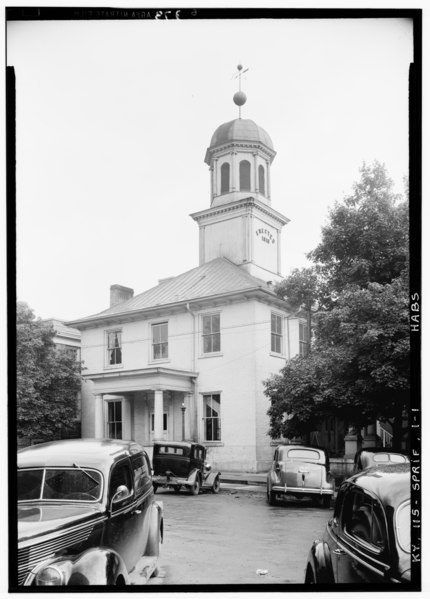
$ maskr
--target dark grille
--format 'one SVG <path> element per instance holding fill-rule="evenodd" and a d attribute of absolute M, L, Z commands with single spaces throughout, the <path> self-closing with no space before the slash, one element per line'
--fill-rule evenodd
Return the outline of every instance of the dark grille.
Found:
<path fill-rule="evenodd" d="M 60 551 L 80 544 L 88 539 L 94 527 L 93 522 L 92 524 L 70 531 L 48 541 L 41 542 L 28 547 L 18 549 L 18 584 L 22 585 L 28 573 L 39 563 Z"/>

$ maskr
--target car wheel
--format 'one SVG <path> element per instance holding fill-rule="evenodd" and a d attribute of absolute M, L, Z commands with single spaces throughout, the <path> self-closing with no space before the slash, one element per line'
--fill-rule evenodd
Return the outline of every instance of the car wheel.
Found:
<path fill-rule="evenodd" d="M 328 509 L 330 509 L 331 505 L 331 495 L 324 495 L 322 499 L 322 504 L 323 508 Z"/>
<path fill-rule="evenodd" d="M 193 495 L 198 495 L 200 491 L 200 480 L 198 476 L 196 476 L 194 483 L 190 488 L 190 493 Z"/>
<path fill-rule="evenodd" d="M 176 485 L 173 487 L 176 494 L 177 493 L 180 491 L 181 487 L 181 485 Z"/>
<path fill-rule="evenodd" d="M 158 488 L 158 484 L 154 483 L 153 484 L 153 488 L 154 494 L 157 492 Z"/>
<path fill-rule="evenodd" d="M 216 494 L 219 493 L 220 487 L 220 480 L 219 476 L 216 476 L 216 477 L 213 484 L 211 488 L 212 493 Z"/>
<path fill-rule="evenodd" d="M 309 566 L 306 571 L 305 584 L 316 584 L 315 576 L 313 571 L 311 567 Z"/>
<path fill-rule="evenodd" d="M 278 505 L 278 502 L 276 494 L 272 491 L 271 491 L 269 492 L 268 493 L 268 502 L 271 506 L 275 506 Z"/>

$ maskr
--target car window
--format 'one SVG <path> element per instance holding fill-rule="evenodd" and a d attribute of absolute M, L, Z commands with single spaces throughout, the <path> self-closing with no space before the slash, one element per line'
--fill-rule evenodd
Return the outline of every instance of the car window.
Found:
<path fill-rule="evenodd" d="M 380 550 L 386 545 L 386 529 L 383 508 L 377 500 L 360 490 L 352 490 L 348 494 L 344 503 L 342 514 L 342 522 L 345 532 L 355 539 L 371 545 Z"/>
<path fill-rule="evenodd" d="M 159 446 L 157 453 L 162 455 L 163 454 L 180 455 L 184 455 L 184 449 L 181 447 L 161 446 L 160 448 Z"/>
<path fill-rule="evenodd" d="M 391 462 L 400 463 L 405 463 L 409 460 L 406 458 L 407 457 L 400 454 L 390 454 L 390 460 Z"/>
<path fill-rule="evenodd" d="M 307 449 L 289 449 L 287 455 L 288 458 L 293 459 L 320 460 L 320 454 L 318 451 Z M 283 451 L 283 456 L 285 453 Z"/>
<path fill-rule="evenodd" d="M 140 454 L 133 455 L 131 459 L 132 463 L 134 479 L 134 484 L 136 496 L 139 497 L 145 492 L 149 478 L 149 473 L 147 463 L 144 458 L 143 454 L 139 453 Z"/>
<path fill-rule="evenodd" d="M 398 540 L 400 546 L 405 552 L 410 553 L 411 549 L 411 538 L 410 505 L 410 501 L 408 500 L 400 505 L 397 510 L 395 517 L 396 533 Z"/>
<path fill-rule="evenodd" d="M 381 454 L 377 454 L 373 455 L 373 458 L 374 462 L 386 462 L 390 461 L 389 455 L 385 453 L 379 453 Z"/>
<path fill-rule="evenodd" d="M 98 471 L 90 469 L 55 469 L 46 469 L 44 478 L 43 489 L 41 489 L 41 485 L 43 469 L 19 471 L 18 476 L 18 499 L 23 500 L 34 499 L 38 498 L 48 500 L 93 501 L 99 499 L 102 491 L 102 479 L 101 475 Z"/>
<path fill-rule="evenodd" d="M 41 488 L 43 477 L 43 469 L 38 469 L 36 470 L 30 470 L 18 471 L 17 475 L 18 491 L 18 501 L 38 499 L 41 497 Z"/>
<path fill-rule="evenodd" d="M 115 465 L 112 471 L 110 480 L 109 491 L 109 500 L 111 501 L 117 490 L 119 486 L 125 485 L 129 493 L 132 492 L 133 488 L 131 473 L 130 464 L 128 460 L 123 460 L 123 461 Z M 113 507 L 117 509 L 123 506 L 123 502 L 121 501 Z"/>

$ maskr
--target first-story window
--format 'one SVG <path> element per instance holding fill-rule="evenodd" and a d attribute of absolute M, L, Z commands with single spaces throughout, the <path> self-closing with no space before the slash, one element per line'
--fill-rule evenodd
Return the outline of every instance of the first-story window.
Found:
<path fill-rule="evenodd" d="M 203 353 L 209 353 L 218 352 L 221 350 L 220 343 L 220 313 L 215 313 L 217 314 L 202 315 L 202 326 L 203 332 L 202 336 L 203 342 Z"/>
<path fill-rule="evenodd" d="M 309 336 L 307 323 L 303 322 L 299 322 L 299 354 L 302 356 L 307 356 L 309 349 Z"/>
<path fill-rule="evenodd" d="M 153 351 L 152 356 L 153 360 L 162 359 L 168 359 L 168 324 L 167 322 L 152 324 L 152 343 Z"/>
<path fill-rule="evenodd" d="M 221 426 L 220 403 L 220 394 L 203 394 L 204 434 L 205 441 L 217 441 L 221 440 Z"/>
<path fill-rule="evenodd" d="M 112 401 L 107 402 L 107 437 L 113 439 L 122 439 L 122 400 Z"/>
<path fill-rule="evenodd" d="M 282 316 L 272 313 L 271 316 L 271 351 L 275 353 L 282 353 Z"/>
<path fill-rule="evenodd" d="M 122 349 L 121 330 L 117 330 L 113 331 L 107 331 L 107 365 L 118 365 L 122 363 Z"/>

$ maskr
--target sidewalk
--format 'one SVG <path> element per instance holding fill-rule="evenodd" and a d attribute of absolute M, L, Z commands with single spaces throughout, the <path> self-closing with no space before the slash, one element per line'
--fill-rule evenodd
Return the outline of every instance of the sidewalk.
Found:
<path fill-rule="evenodd" d="M 244 484 L 253 485 L 266 485 L 267 473 L 260 473 L 226 472 L 221 472 L 221 482 L 228 483 Z"/>

